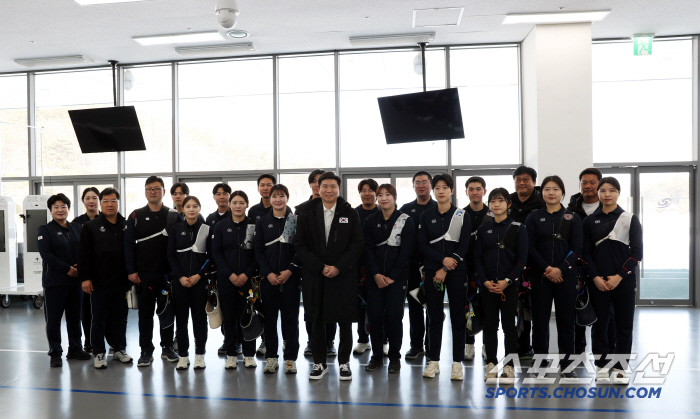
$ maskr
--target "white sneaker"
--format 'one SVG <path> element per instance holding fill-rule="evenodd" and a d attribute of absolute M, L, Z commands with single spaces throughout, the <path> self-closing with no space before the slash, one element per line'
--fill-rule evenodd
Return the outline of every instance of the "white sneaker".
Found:
<path fill-rule="evenodd" d="M 257 364 L 254 357 L 244 357 L 244 367 L 247 368 L 256 368 L 257 366 Z"/>
<path fill-rule="evenodd" d="M 105 353 L 99 353 L 101 354 L 96 354 L 94 358 L 94 368 L 97 369 L 103 369 L 107 368 L 107 363 L 105 357 Z"/>
<path fill-rule="evenodd" d="M 133 362 L 133 358 L 129 355 L 123 350 L 118 351 L 114 352 L 113 357 L 114 359 L 119 361 L 123 363 L 128 363 Z"/>
<path fill-rule="evenodd" d="M 482 357 L 485 362 L 487 358 L 487 356 L 485 346 L 486 345 L 482 345 Z"/>
<path fill-rule="evenodd" d="M 504 368 L 499 380 L 500 383 L 507 384 L 514 384 L 515 379 L 515 375 L 513 367 L 507 364 Z"/>
<path fill-rule="evenodd" d="M 264 368 L 264 373 L 269 374 L 275 373 L 277 371 L 278 367 L 278 359 L 276 358 L 267 358 L 265 367 Z"/>
<path fill-rule="evenodd" d="M 453 362 L 452 366 L 451 379 L 452 380 L 459 381 L 463 381 L 463 367 L 461 363 L 459 362 Z"/>
<path fill-rule="evenodd" d="M 496 366 L 492 363 L 488 363 L 486 367 L 486 372 L 484 378 L 485 381 L 488 381 L 490 379 L 494 379 L 494 381 L 497 377 L 497 373 L 495 370 Z"/>
<path fill-rule="evenodd" d="M 190 364 L 189 359 L 189 357 L 185 356 L 181 357 L 180 357 L 176 367 L 177 370 L 184 370 L 188 368 Z"/>
<path fill-rule="evenodd" d="M 265 343 L 266 342 L 262 341 L 258 348 L 256 352 L 257 355 L 261 356 L 265 356 L 266 352 L 266 348 Z"/>
<path fill-rule="evenodd" d="M 194 368 L 196 370 L 203 369 L 207 368 L 206 367 L 204 359 L 204 355 L 195 355 L 195 359 Z"/>
<path fill-rule="evenodd" d="M 436 374 L 440 374 L 439 362 L 435 361 L 430 361 L 424 371 L 423 376 L 423 377 L 430 378 L 434 378 Z"/>
<path fill-rule="evenodd" d="M 353 352 L 357 354 L 361 354 L 365 352 L 370 349 L 371 349 L 371 347 L 370 343 L 358 343 L 353 350 Z"/>
<path fill-rule="evenodd" d="M 389 350 L 389 345 L 388 343 L 384 343 L 383 346 L 383 352 L 385 356 L 388 356 Z"/>
<path fill-rule="evenodd" d="M 615 385 L 628 385 L 629 383 L 629 379 L 626 372 L 624 370 L 620 369 L 613 369 L 610 377 Z"/>
<path fill-rule="evenodd" d="M 609 371 L 605 371 L 600 367 L 596 367 L 596 376 L 595 380 L 596 384 L 610 384 L 612 383 L 611 376 L 611 372 Z"/>
<path fill-rule="evenodd" d="M 287 360 L 286 362 L 285 360 L 285 374 L 296 374 L 297 372 L 296 361 L 291 360 Z"/>
<path fill-rule="evenodd" d="M 466 360 L 470 361 L 474 359 L 475 355 L 475 348 L 473 344 L 466 344 L 465 347 L 465 356 L 464 354 L 465 360 Z"/>
<path fill-rule="evenodd" d="M 225 369 L 236 369 L 237 367 L 237 357 L 235 356 L 227 356 L 226 360 Z"/>

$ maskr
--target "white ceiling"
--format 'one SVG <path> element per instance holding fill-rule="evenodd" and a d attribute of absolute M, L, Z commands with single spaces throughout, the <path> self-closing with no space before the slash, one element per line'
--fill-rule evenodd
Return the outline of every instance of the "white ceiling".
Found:
<path fill-rule="evenodd" d="M 437 33 L 435 44 L 444 45 L 522 41 L 533 25 L 500 25 L 506 13 L 546 12 L 573 11 L 612 9 L 605 21 L 593 24 L 593 37 L 597 39 L 628 37 L 636 33 L 655 33 L 659 35 L 680 35 L 700 33 L 700 0 L 490 0 L 486 1 L 464 0 L 239 0 L 240 14 L 236 28 L 248 30 L 251 35 L 246 41 L 254 42 L 258 54 L 263 54 L 350 49 L 348 36 L 418 32 L 425 32 L 427 28 L 413 28 L 413 9 L 465 7 L 460 25 L 429 28 Z M 73 55 L 84 55 L 94 60 L 96 65 L 104 65 L 110 59 L 131 63 L 183 59 L 171 45 L 143 47 L 130 38 L 136 36 L 215 30 L 225 34 L 225 30 L 219 27 L 214 12 L 215 0 L 151 0 L 142 2 L 87 6 L 81 7 L 72 0 L 0 0 L 0 73 L 27 70 L 14 63 L 13 59 Z"/>

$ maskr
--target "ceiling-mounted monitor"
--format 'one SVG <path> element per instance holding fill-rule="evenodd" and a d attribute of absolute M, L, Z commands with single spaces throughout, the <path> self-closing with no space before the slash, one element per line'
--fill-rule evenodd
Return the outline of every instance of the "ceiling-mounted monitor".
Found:
<path fill-rule="evenodd" d="M 81 149 L 82 153 L 92 153 L 125 151 L 146 150 L 145 144 L 134 106 L 123 106 L 121 107 L 97 108 L 68 111 Z"/>

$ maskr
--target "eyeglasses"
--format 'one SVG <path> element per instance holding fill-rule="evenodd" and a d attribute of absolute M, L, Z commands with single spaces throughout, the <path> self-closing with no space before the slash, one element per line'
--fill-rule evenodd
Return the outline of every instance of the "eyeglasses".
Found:
<path fill-rule="evenodd" d="M 150 193 L 154 192 L 159 193 L 164 190 L 163 189 L 163 188 L 158 187 L 156 188 L 146 188 L 145 190 Z"/>
<path fill-rule="evenodd" d="M 415 181 L 414 184 L 416 186 L 425 186 L 430 185 L 430 181 L 426 180 L 422 181 Z"/>
<path fill-rule="evenodd" d="M 516 184 L 519 183 L 528 183 L 533 179 L 530 177 L 515 177 L 514 179 Z"/>
<path fill-rule="evenodd" d="M 101 203 L 104 204 L 118 204 L 119 202 L 119 201 L 115 199 L 113 200 L 102 200 Z"/>

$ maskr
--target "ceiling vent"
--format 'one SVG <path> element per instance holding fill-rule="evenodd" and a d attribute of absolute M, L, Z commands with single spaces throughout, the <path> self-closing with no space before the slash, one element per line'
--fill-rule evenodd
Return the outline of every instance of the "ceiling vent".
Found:
<path fill-rule="evenodd" d="M 417 9 L 413 11 L 413 28 L 426 27 L 455 26 L 459 26 L 464 11 L 464 7 L 454 7 L 452 8 L 441 8 Z"/>

